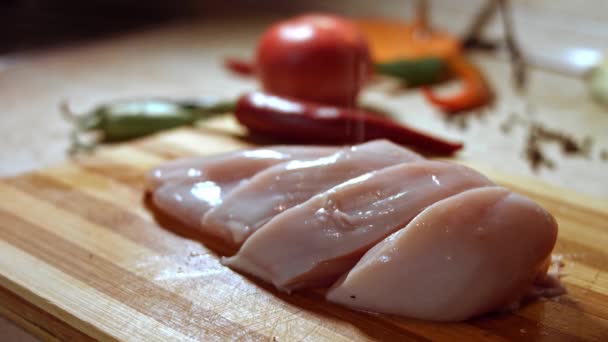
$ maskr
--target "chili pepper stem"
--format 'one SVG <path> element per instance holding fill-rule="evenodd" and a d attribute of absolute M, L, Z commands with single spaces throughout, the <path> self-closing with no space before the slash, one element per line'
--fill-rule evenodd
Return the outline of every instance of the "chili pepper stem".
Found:
<path fill-rule="evenodd" d="M 68 150 L 68 154 L 72 157 L 81 153 L 89 153 L 93 151 L 98 144 L 100 140 L 99 134 L 95 134 L 95 137 L 92 142 L 84 142 L 80 137 L 78 130 L 73 130 L 70 134 L 70 138 L 71 144 Z"/>
<path fill-rule="evenodd" d="M 75 126 L 78 131 L 88 131 L 98 129 L 100 125 L 103 118 L 99 111 L 95 111 L 88 113 L 80 115 L 73 112 L 70 108 L 68 102 L 64 100 L 60 103 L 59 108 L 62 115 L 66 120 L 70 122 Z"/>
<path fill-rule="evenodd" d="M 70 156 L 74 156 L 82 152 L 89 153 L 95 148 L 102 139 L 102 138 L 99 132 L 91 132 L 93 138 L 91 142 L 86 142 L 82 140 L 80 135 L 88 130 L 85 123 L 85 120 L 99 116 L 95 114 L 77 115 L 71 109 L 67 100 L 62 100 L 59 105 L 59 109 L 62 117 L 73 124 L 73 129 L 70 134 L 70 146 L 68 149 L 68 153 Z"/>
<path fill-rule="evenodd" d="M 71 122 L 75 122 L 77 120 L 77 116 L 71 109 L 69 105 L 67 100 L 62 100 L 59 105 L 60 112 L 64 119 Z"/>

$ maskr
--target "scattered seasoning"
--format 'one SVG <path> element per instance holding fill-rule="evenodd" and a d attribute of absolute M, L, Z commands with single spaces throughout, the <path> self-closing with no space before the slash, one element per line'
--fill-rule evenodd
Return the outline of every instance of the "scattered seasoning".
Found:
<path fill-rule="evenodd" d="M 533 170 L 537 171 L 543 166 L 549 169 L 554 169 L 556 166 L 555 162 L 546 156 L 543 147 L 545 143 L 555 143 L 560 146 L 560 150 L 563 155 L 590 158 L 593 142 L 592 138 L 588 136 L 578 139 L 567 133 L 559 130 L 549 128 L 537 121 L 530 121 L 529 117 L 534 113 L 532 105 L 528 103 L 525 110 L 527 117 L 513 113 L 508 116 L 506 120 L 501 123 L 499 127 L 503 134 L 510 134 L 516 125 L 525 127 L 527 130 L 527 135 L 523 154 L 526 159 Z"/>
<path fill-rule="evenodd" d="M 587 159 L 590 159 L 591 155 L 592 145 L 593 145 L 593 141 L 592 137 L 588 136 L 585 136 L 582 141 L 582 149 L 583 153 Z"/>
<path fill-rule="evenodd" d="M 469 126 L 469 118 L 471 118 L 467 115 L 448 115 L 450 116 L 445 116 L 445 122 L 449 125 L 455 126 L 456 127 L 462 131 L 464 131 L 468 130 Z"/>
<path fill-rule="evenodd" d="M 511 133 L 512 130 L 515 125 L 527 125 L 528 121 L 521 116 L 517 114 L 512 112 L 513 113 L 510 113 L 506 120 L 500 124 L 500 128 L 503 133 L 507 134 Z"/>
<path fill-rule="evenodd" d="M 350 298 L 352 299 L 356 299 L 356 296 L 355 295 L 351 295 Z"/>
<path fill-rule="evenodd" d="M 589 157 L 593 141 L 590 137 L 585 137 L 580 141 L 566 133 L 556 130 L 550 129 L 538 122 L 531 122 L 528 127 L 528 135 L 525 147 L 525 155 L 533 170 L 537 171 L 541 166 L 545 166 L 551 170 L 555 167 L 555 163 L 545 155 L 542 148 L 542 144 L 548 142 L 557 143 L 561 148 L 561 152 L 565 155 Z"/>
<path fill-rule="evenodd" d="M 477 119 L 477 121 L 484 124 L 487 123 L 487 114 L 491 113 L 486 109 L 480 109 L 472 113 L 472 116 Z"/>
<path fill-rule="evenodd" d="M 580 143 L 574 138 L 566 133 L 555 130 L 552 130 L 543 126 L 539 122 L 531 123 L 530 130 L 534 132 L 539 139 L 556 142 L 561 145 L 561 149 L 564 154 L 575 155 L 581 155 L 588 156 L 592 141 L 590 137 L 585 137 Z"/>
<path fill-rule="evenodd" d="M 473 111 L 465 113 L 461 113 L 461 115 L 443 115 L 444 122 L 448 125 L 455 127 L 462 131 L 465 131 L 469 129 L 471 121 L 475 120 L 485 125 L 488 122 L 487 117 L 492 112 L 486 109 L 480 109 Z"/>
<path fill-rule="evenodd" d="M 550 169 L 553 169 L 555 165 L 553 161 L 547 158 L 542 151 L 539 141 L 538 136 L 534 134 L 534 131 L 530 130 L 526 141 L 526 145 L 524 153 L 527 160 L 534 171 L 537 171 L 541 166 L 545 166 Z"/>

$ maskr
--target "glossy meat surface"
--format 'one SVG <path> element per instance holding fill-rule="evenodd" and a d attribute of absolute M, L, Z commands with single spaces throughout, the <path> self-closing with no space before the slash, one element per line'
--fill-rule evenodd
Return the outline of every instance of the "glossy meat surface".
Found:
<path fill-rule="evenodd" d="M 222 235 L 223 231 L 215 231 L 206 229 L 200 223 L 203 216 L 208 210 L 222 202 L 222 198 L 237 185 L 240 181 L 218 183 L 208 180 L 186 179 L 180 181 L 178 180 L 167 182 L 155 190 L 152 194 L 152 200 L 155 206 L 161 210 L 166 214 L 176 219 L 187 226 L 221 238 L 229 238 L 229 236 Z"/>
<path fill-rule="evenodd" d="M 288 160 L 299 159 L 313 159 L 328 155 L 338 150 L 338 148 L 332 147 L 308 146 L 270 146 L 265 148 L 242 150 L 224 153 L 219 155 L 198 157 L 178 159 L 164 164 L 150 171 L 146 179 L 146 187 L 148 191 L 153 191 L 168 182 L 189 180 L 211 180 L 217 183 L 234 181 L 250 177 L 260 170 Z"/>
<path fill-rule="evenodd" d="M 473 170 L 457 164 L 433 161 L 421 161 L 396 165 L 351 179 L 320 194 L 297 206 L 278 215 L 252 235 L 245 243 L 237 255 L 224 261 L 227 265 L 270 282 L 281 289 L 288 290 L 305 287 L 329 285 L 353 266 L 370 247 L 407 223 L 426 207 L 439 200 L 471 188 L 493 185 L 490 180 Z"/>
<path fill-rule="evenodd" d="M 157 208 L 188 226 L 221 238 L 230 239 L 224 230 L 207 229 L 201 225 L 201 219 L 208 210 L 222 203 L 224 197 L 234 188 L 260 171 L 270 166 L 292 159 L 304 160 L 315 159 L 332 153 L 339 149 L 330 147 L 281 146 L 231 152 L 219 156 L 187 158 L 178 160 L 164 164 L 150 172 L 147 179 L 147 185 L 148 191 L 152 192 L 152 201 Z"/>
<path fill-rule="evenodd" d="M 258 173 L 246 183 L 240 185 L 224 198 L 223 202 L 205 214 L 202 224 L 215 230 L 228 230 L 232 236 L 233 242 L 240 244 L 246 240 L 251 234 L 278 214 L 294 206 L 307 200 L 313 196 L 345 181 L 371 171 L 400 163 L 421 160 L 422 156 L 384 140 L 377 140 L 343 149 L 331 155 L 314 160 L 307 161 L 295 160 L 276 165 Z"/>
<path fill-rule="evenodd" d="M 546 271 L 546 261 L 554 246 L 557 234 L 557 224 L 551 215 L 531 200 L 500 187 L 486 187 L 466 191 L 438 202 L 423 211 L 404 228 L 391 235 L 369 250 L 351 271 L 334 285 L 327 295 L 327 300 L 357 309 L 437 321 L 457 321 L 508 307 L 519 301 L 530 289 L 534 281 Z"/>
<path fill-rule="evenodd" d="M 219 238 L 232 247 L 241 247 L 236 255 L 221 259 L 224 264 L 273 284 L 279 289 L 285 291 L 331 286 L 326 295 L 327 300 L 353 309 L 437 321 L 460 321 L 489 312 L 517 308 L 524 299 L 560 295 L 565 291 L 551 263 L 551 253 L 556 241 L 557 225 L 552 216 L 533 201 L 496 185 L 478 172 L 458 164 L 426 160 L 415 153 L 386 141 L 378 140 L 355 146 L 340 148 L 281 146 L 233 152 L 217 156 L 182 160 L 165 164 L 150 173 L 147 184 L 156 208 L 197 230 Z"/>

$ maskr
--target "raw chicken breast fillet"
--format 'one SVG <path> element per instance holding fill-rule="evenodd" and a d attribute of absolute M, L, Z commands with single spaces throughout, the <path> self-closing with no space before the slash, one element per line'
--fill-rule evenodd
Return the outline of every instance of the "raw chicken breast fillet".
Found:
<path fill-rule="evenodd" d="M 233 151 L 218 155 L 178 159 L 164 164 L 150 171 L 146 178 L 146 185 L 147 191 L 154 191 L 162 185 L 170 181 L 199 180 L 212 180 L 216 182 L 234 181 L 248 178 L 263 169 L 284 161 L 296 159 L 315 159 L 336 152 L 340 148 L 313 146 L 271 146 L 266 148 L 253 149 Z"/>
<path fill-rule="evenodd" d="M 531 287 L 535 279 L 546 270 L 546 261 L 555 245 L 558 225 L 549 213 L 529 199 L 499 187 L 486 187 L 466 191 L 438 202 L 427 208 L 404 228 L 391 235 L 369 250 L 351 271 L 335 284 L 325 297 L 330 301 L 361 310 L 398 315 L 436 321 L 461 321 L 477 315 L 502 309 L 518 301 Z"/>
<path fill-rule="evenodd" d="M 327 300 L 353 309 L 437 321 L 462 321 L 481 314 L 516 307 L 526 296 L 552 296 L 564 293 L 558 279 L 548 271 L 557 235 L 557 223 L 549 213 L 529 199 L 498 186 L 476 171 L 457 164 L 425 160 L 418 154 L 384 140 L 377 140 L 351 147 L 339 148 L 280 146 L 227 153 L 219 156 L 188 159 L 168 163 L 152 171 L 147 180 L 147 187 L 157 208 L 193 228 L 220 238 L 228 245 L 241 247 L 236 255 L 222 260 L 228 266 L 270 282 L 282 291 L 331 286 L 326 295 Z"/>
<path fill-rule="evenodd" d="M 221 204 L 208 211 L 204 216 L 202 224 L 212 230 L 217 231 L 223 230 L 229 232 L 234 243 L 241 244 L 254 232 L 276 215 L 346 180 L 353 178 L 370 171 L 401 163 L 414 161 L 423 159 L 419 155 L 385 140 L 378 140 L 343 149 L 331 155 L 314 160 L 307 161 L 295 160 L 276 165 L 258 173 L 247 182 L 238 186 L 226 196 Z"/>
<path fill-rule="evenodd" d="M 212 235 L 230 240 L 232 238 L 223 230 L 207 229 L 201 226 L 201 220 L 204 214 L 211 208 L 220 204 L 225 196 L 234 188 L 260 171 L 270 166 L 292 159 L 305 160 L 314 159 L 328 155 L 339 149 L 331 147 L 279 146 L 265 148 L 236 151 L 217 156 L 182 159 L 167 163 L 151 171 L 147 178 L 147 188 L 152 194 L 152 200 L 155 206 L 160 210 L 190 227 L 198 229 Z"/>
<path fill-rule="evenodd" d="M 307 201 L 281 213 L 254 233 L 244 244 L 236 256 L 223 260 L 228 266 L 256 276 L 274 284 L 278 288 L 289 291 L 296 288 L 331 285 L 336 279 L 349 270 L 369 248 L 396 230 L 404 226 L 422 210 L 437 201 L 465 190 L 494 184 L 484 176 L 473 170 L 457 164 L 433 161 L 420 161 L 393 166 L 356 177 L 315 196 Z"/>

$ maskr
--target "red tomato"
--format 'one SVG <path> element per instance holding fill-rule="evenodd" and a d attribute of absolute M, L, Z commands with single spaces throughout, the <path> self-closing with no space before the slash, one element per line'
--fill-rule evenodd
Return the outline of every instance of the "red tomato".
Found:
<path fill-rule="evenodd" d="M 266 31 L 259 42 L 257 53 L 257 71 L 265 90 L 278 95 L 315 102 L 343 106 L 353 105 L 360 90 L 371 69 L 371 61 L 367 42 L 355 25 L 346 19 L 337 16 L 316 14 L 310 14 L 295 17 L 275 24 Z"/>

